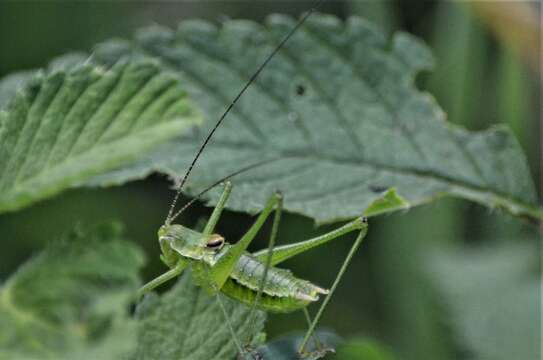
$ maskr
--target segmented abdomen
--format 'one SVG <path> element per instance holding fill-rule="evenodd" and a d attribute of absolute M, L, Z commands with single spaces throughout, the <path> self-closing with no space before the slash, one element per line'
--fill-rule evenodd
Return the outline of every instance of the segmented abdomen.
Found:
<path fill-rule="evenodd" d="M 318 294 L 326 294 L 327 291 L 307 281 L 295 277 L 290 271 L 273 267 L 269 267 L 267 278 L 263 288 L 262 296 L 258 307 L 264 310 L 274 312 L 289 312 L 300 309 L 306 306 L 310 303 L 318 300 Z M 265 268 L 265 265 L 249 254 L 246 254 L 241 257 L 226 283 L 223 286 L 221 290 L 224 294 L 248 305 L 252 305 L 256 297 L 258 289 L 262 280 Z"/>

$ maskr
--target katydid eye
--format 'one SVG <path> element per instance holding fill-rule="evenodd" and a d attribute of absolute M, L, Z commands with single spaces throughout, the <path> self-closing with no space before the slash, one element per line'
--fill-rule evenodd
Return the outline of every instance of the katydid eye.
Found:
<path fill-rule="evenodd" d="M 217 236 L 212 236 L 209 240 L 206 245 L 207 247 L 213 249 L 220 248 L 224 243 L 224 239 L 222 236 L 216 235 Z"/>

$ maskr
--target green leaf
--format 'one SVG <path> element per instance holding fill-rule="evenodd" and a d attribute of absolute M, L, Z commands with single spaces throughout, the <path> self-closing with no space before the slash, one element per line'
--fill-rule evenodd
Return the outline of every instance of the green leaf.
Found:
<path fill-rule="evenodd" d="M 536 239 L 530 239 L 531 243 L 527 243 L 525 238 L 522 245 L 511 245 L 473 250 L 459 250 L 435 255 L 429 269 L 437 289 L 441 292 L 445 307 L 448 313 L 454 335 L 461 346 L 471 354 L 473 359 L 482 360 L 522 359 L 531 360 L 540 359 L 541 351 L 540 307 L 542 282 L 539 267 L 539 253 Z"/>
<path fill-rule="evenodd" d="M 388 212 L 393 211 L 397 209 L 408 208 L 410 204 L 404 199 L 397 194 L 395 188 L 391 188 L 384 193 L 382 197 L 376 200 L 371 204 L 367 207 L 364 213 L 365 216 L 374 216 L 379 214 Z"/>
<path fill-rule="evenodd" d="M 154 294 L 147 295 L 137 309 L 137 316 L 139 320 L 138 344 L 134 359 L 189 360 L 223 360 L 236 358 L 237 348 L 229 330 L 222 311 L 216 297 L 208 295 L 201 287 L 195 285 L 189 272 L 183 275 L 175 286 L 169 291 L 161 296 Z M 239 339 L 245 345 L 259 337 L 264 326 L 265 316 L 264 312 L 256 312 L 253 321 L 249 323 L 249 316 L 250 308 L 238 302 L 222 297 L 224 305 Z"/>
<path fill-rule="evenodd" d="M 380 343 L 374 340 L 363 338 L 358 339 L 352 339 L 339 346 L 337 354 L 337 360 L 393 360 L 397 358 L 394 355 Z"/>
<path fill-rule="evenodd" d="M 506 128 L 495 128 L 480 132 L 471 132 L 445 122 L 445 115 L 432 96 L 415 88 L 414 79 L 419 71 L 429 69 L 433 62 L 430 52 L 419 40 L 405 33 L 396 33 L 390 41 L 360 18 L 352 17 L 345 23 L 332 16 L 314 15 L 285 45 L 243 97 L 219 129 L 192 176 L 187 191 L 193 194 L 214 181 L 249 164 L 272 158 L 281 158 L 237 177 L 229 208 L 249 212 L 259 211 L 272 191 L 281 190 L 284 194 L 286 209 L 325 222 L 357 216 L 382 195 L 375 188 L 395 188 L 399 196 L 412 206 L 450 195 L 472 200 L 487 206 L 502 208 L 514 214 L 543 219 L 525 158 L 516 140 Z M 132 42 L 115 40 L 98 46 L 93 53 L 97 61 L 112 63 L 124 56 L 151 56 L 179 74 L 206 117 L 206 126 L 198 133 L 168 144 L 138 165 L 95 179 L 93 184 L 113 184 L 145 176 L 153 169 L 177 177 L 183 174 L 209 130 L 252 73 L 296 22 L 291 18 L 277 15 L 269 18 L 265 27 L 244 20 L 225 22 L 220 29 L 204 21 L 184 21 L 175 32 L 158 26 L 139 31 Z"/>
<path fill-rule="evenodd" d="M 31 82 L 34 77 L 39 73 L 39 70 L 26 70 L 23 71 L 12 73 L 0 79 L 0 110 L 6 107 L 15 96 L 20 91 Z M 70 69 L 77 66 L 87 60 L 88 56 L 82 53 L 70 53 L 63 56 L 57 57 L 50 62 L 46 68 L 46 72 L 51 72 Z"/>
<path fill-rule="evenodd" d="M 0 109 L 3 109 L 22 87 L 31 79 L 34 74 L 34 71 L 25 71 L 21 72 L 14 73 L 2 78 L 0 81 Z"/>
<path fill-rule="evenodd" d="M 119 225 L 112 224 L 99 227 L 91 231 L 75 231 L 23 265 L 0 289 L 0 359 L 118 359 L 135 347 L 135 322 L 128 317 L 128 306 L 139 284 L 137 272 L 143 265 L 143 254 L 131 243 L 121 239 Z"/>
<path fill-rule="evenodd" d="M 101 173 L 132 162 L 159 145 L 178 135 L 185 129 L 196 122 L 198 118 L 179 81 L 171 72 L 161 71 L 158 65 L 150 61 L 118 62 L 110 70 L 89 65 L 74 66 L 73 61 L 66 58 L 51 65 L 51 71 L 35 75 L 32 80 L 21 78 L 25 86 L 10 97 L 9 103 L 0 114 L 0 212 L 15 210 L 79 184 Z"/>

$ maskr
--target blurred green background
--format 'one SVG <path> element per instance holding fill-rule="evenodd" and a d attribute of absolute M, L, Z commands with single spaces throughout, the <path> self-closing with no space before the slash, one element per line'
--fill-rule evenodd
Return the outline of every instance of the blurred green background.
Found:
<path fill-rule="evenodd" d="M 400 359 L 537 359 L 541 340 L 540 288 L 541 282 L 541 237 L 535 226 L 465 201 L 446 199 L 410 211 L 371 220 L 369 236 L 350 268 L 322 322 L 346 338 L 372 338 L 378 340 Z M 542 73 L 540 67 L 540 24 L 541 10 L 539 2 L 345 1 L 327 1 L 320 10 L 343 17 L 360 15 L 376 23 L 388 33 L 404 29 L 424 39 L 433 49 L 437 62 L 435 72 L 420 75 L 417 81 L 419 87 L 432 93 L 448 115 L 449 121 L 479 131 L 495 124 L 509 124 L 526 153 L 541 199 L 542 175 L 540 106 Z M 15 71 L 41 67 L 58 55 L 77 50 L 90 51 L 95 43 L 114 37 L 130 37 L 135 29 L 156 23 L 174 27 L 181 19 L 198 17 L 220 22 L 228 18 L 248 18 L 260 21 L 271 13 L 299 14 L 310 7 L 311 1 L 186 1 L 182 2 L 82 1 L 4 1 L 0 2 L 0 77 Z M 163 270 L 158 258 L 156 231 L 164 220 L 172 195 L 165 177 L 154 177 L 115 188 L 74 190 L 19 212 L 0 216 L 0 282 L 16 269 L 19 264 L 79 222 L 90 224 L 117 218 L 125 224 L 127 235 L 146 249 L 149 257 L 145 278 L 151 278 Z M 331 282 L 350 245 L 348 239 L 311 252 L 287 264 L 295 273 L 325 286 Z M 316 228 L 310 219 L 288 214 L 284 219 L 279 233 L 281 243 L 297 241 L 328 230 L 337 225 Z M 220 231 L 230 239 L 238 238 L 252 222 L 249 216 L 229 212 L 220 223 Z M 270 337 L 304 327 L 302 315 L 272 315 L 268 328 Z M 179 220 L 192 226 L 210 211 L 199 204 Z M 264 247 L 267 239 L 261 235 L 254 248 Z M 523 296 L 525 284 L 531 289 Z"/>

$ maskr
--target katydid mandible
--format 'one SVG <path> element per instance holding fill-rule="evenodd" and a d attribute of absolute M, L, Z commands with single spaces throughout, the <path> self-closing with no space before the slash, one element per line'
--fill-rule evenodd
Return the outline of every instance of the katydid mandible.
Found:
<path fill-rule="evenodd" d="M 212 188 L 236 175 L 268 162 L 251 165 L 220 180 L 203 191 L 176 213 L 174 211 L 183 186 L 202 152 L 221 123 L 239 99 L 272 58 L 324 0 L 317 0 L 314 5 L 301 19 L 264 61 L 227 108 L 205 139 L 191 163 L 179 185 L 164 225 L 158 231 L 159 242 L 162 253 L 161 259 L 171 269 L 140 288 L 139 294 L 143 295 L 163 283 L 180 275 L 186 267 L 191 267 L 194 280 L 210 293 L 216 295 L 241 357 L 247 352 L 238 339 L 220 299 L 220 293 L 252 307 L 251 317 L 256 309 L 272 312 L 290 312 L 303 309 L 309 322 L 309 328 L 300 346 L 299 352 L 304 353 L 307 344 L 321 316 L 349 263 L 362 241 L 367 231 L 367 222 L 365 218 L 360 217 L 329 233 L 302 242 L 274 247 L 282 209 L 282 197 L 278 192 L 272 195 L 253 225 L 241 239 L 234 244 L 230 244 L 221 235 L 213 233 L 232 190 L 231 182 L 225 182 L 223 192 L 203 231 L 199 232 L 171 222 L 198 198 Z M 358 231 L 358 235 L 337 276 L 330 290 L 322 288 L 308 281 L 296 277 L 289 271 L 275 267 L 281 262 L 354 231 Z M 270 214 L 275 211 L 275 215 L 268 248 L 252 254 L 247 252 L 247 248 L 259 231 Z M 319 299 L 319 295 L 327 295 L 320 307 L 315 318 L 311 321 L 305 307 Z"/>

